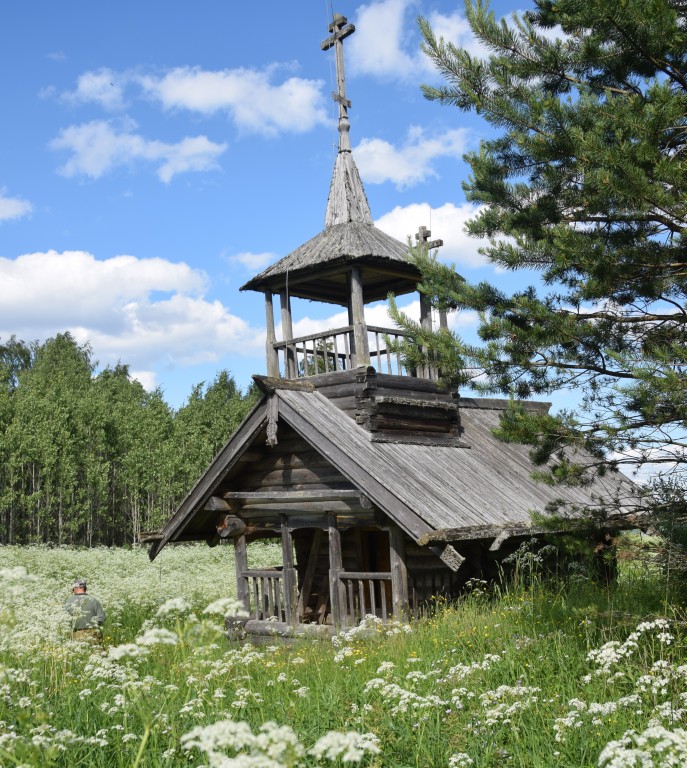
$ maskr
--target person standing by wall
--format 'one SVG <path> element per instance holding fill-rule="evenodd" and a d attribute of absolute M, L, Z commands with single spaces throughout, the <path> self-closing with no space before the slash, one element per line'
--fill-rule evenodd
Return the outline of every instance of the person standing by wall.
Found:
<path fill-rule="evenodd" d="M 72 583 L 72 596 L 65 601 L 65 609 L 70 615 L 72 619 L 72 633 L 73 639 L 93 643 L 101 644 L 103 639 L 102 627 L 106 617 L 99 599 L 87 594 L 87 583 L 85 579 L 79 578 Z"/>

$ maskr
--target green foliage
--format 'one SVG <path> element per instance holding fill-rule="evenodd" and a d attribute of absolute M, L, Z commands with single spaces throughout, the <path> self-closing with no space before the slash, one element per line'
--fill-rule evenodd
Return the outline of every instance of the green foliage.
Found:
<path fill-rule="evenodd" d="M 128 366 L 120 364 L 96 373 L 89 345 L 79 345 L 68 332 L 39 344 L 27 345 L 13 337 L 0 347 L 0 543 L 41 542 L 99 544 L 119 544 L 138 541 L 142 531 L 157 528 L 167 519 L 221 445 L 225 442 L 255 401 L 255 394 L 242 395 L 228 371 L 221 371 L 209 387 L 195 386 L 187 404 L 176 414 L 164 401 L 161 391 L 146 392 L 140 383 L 130 378 Z"/>
<path fill-rule="evenodd" d="M 659 571 L 622 564 L 619 582 L 603 590 L 582 576 L 567 585 L 542 582 L 538 552 L 518 552 L 520 579 L 486 592 L 480 581 L 460 603 L 439 606 L 430 618 L 405 626 L 372 620 L 337 636 L 334 641 L 307 641 L 291 646 L 276 641 L 268 647 L 226 642 L 221 615 L 208 609 L 233 593 L 232 546 L 168 546 L 152 564 L 141 549 L 4 547 L 0 581 L 0 764 L 11 766 L 100 766 L 263 765 L 278 768 L 294 765 L 282 751 L 293 734 L 308 750 L 298 762 L 301 766 L 358 765 L 377 768 L 450 767 L 637 765 L 636 760 L 602 761 L 627 733 L 643 734 L 650 725 L 661 744 L 645 739 L 643 766 L 684 765 L 673 750 L 684 744 L 684 702 L 687 695 L 684 613 L 665 601 L 665 584 Z M 104 649 L 70 641 L 63 605 L 74 573 L 89 577 L 89 590 L 101 600 L 107 613 Z M 324 762 L 312 747 L 331 731 L 371 735 L 378 748 L 343 761 L 341 753 Z M 281 547 L 249 544 L 259 568 L 281 562 Z M 270 759 L 252 752 L 258 731 L 270 749 Z"/>
<path fill-rule="evenodd" d="M 479 391 L 525 398 L 567 388 L 582 394 L 579 414 L 539 415 L 510 410 L 501 435 L 533 444 L 533 457 L 543 467 L 554 458 L 550 480 L 576 482 L 622 464 L 639 471 L 647 464 L 683 479 L 687 463 L 687 264 L 685 252 L 687 161 L 687 30 L 684 4 L 679 0 L 625 0 L 616 4 L 598 0 L 535 0 L 533 10 L 499 21 L 483 0 L 467 3 L 467 16 L 474 34 L 490 53 L 483 60 L 436 37 L 427 21 L 420 19 L 426 52 L 447 81 L 443 87 L 424 86 L 425 97 L 481 115 L 500 132 L 466 157 L 473 172 L 464 187 L 469 200 L 482 206 L 467 230 L 485 241 L 482 251 L 494 265 L 507 270 L 538 270 L 545 290 L 530 288 L 508 295 L 485 283 L 473 286 L 425 252 L 413 255 L 424 275 L 422 286 L 436 307 L 480 312 L 480 345 L 470 345 L 446 335 L 421 339 L 429 355 L 436 355 L 446 383 L 464 384 L 466 369 L 487 374 L 472 385 Z M 586 448 L 597 459 L 574 469 L 561 450 L 569 445 Z M 559 38 L 550 34 L 559 25 Z"/>

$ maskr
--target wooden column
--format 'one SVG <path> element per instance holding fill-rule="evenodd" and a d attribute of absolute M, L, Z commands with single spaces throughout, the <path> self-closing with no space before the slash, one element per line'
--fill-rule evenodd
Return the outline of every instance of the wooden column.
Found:
<path fill-rule="evenodd" d="M 322 529 L 318 528 L 313 531 L 313 539 L 303 580 L 301 591 L 298 597 L 298 621 L 300 622 L 303 618 L 308 605 L 316 571 L 320 548 L 321 541 L 323 533 Z"/>
<path fill-rule="evenodd" d="M 285 615 L 285 620 L 287 624 L 294 625 L 298 623 L 297 612 L 297 574 L 294 566 L 293 547 L 291 532 L 288 525 L 288 519 L 286 515 L 280 515 L 281 521 L 281 532 L 283 567 L 284 603 Z"/>
<path fill-rule="evenodd" d="M 343 569 L 342 553 L 340 531 L 338 530 L 334 513 L 328 513 L 329 555 L 329 576 L 330 598 L 334 628 L 338 631 L 346 626 L 345 608 L 346 604 L 344 587 L 339 576 Z"/>
<path fill-rule="evenodd" d="M 394 619 L 407 622 L 409 615 L 408 575 L 407 571 L 405 547 L 405 536 L 402 530 L 396 525 L 392 525 L 389 530 L 391 583 L 392 595 L 392 608 Z"/>
<path fill-rule="evenodd" d="M 266 353 L 267 375 L 276 378 L 280 376 L 279 368 L 278 351 L 273 347 L 276 339 L 273 304 L 273 293 L 269 290 L 265 290 L 265 296 L 266 318 Z"/>
<path fill-rule="evenodd" d="M 431 305 L 427 297 L 424 293 L 420 292 L 420 322 L 423 330 L 431 332 L 432 328 L 432 324 Z M 432 379 L 436 377 L 433 374 L 433 367 L 429 363 L 425 366 L 422 366 L 418 371 L 418 377 L 423 378 Z M 425 353 L 427 348 L 422 348 Z"/>
<path fill-rule="evenodd" d="M 445 309 L 439 309 L 439 324 L 441 329 L 448 329 L 447 313 Z"/>
<path fill-rule="evenodd" d="M 369 347 L 366 324 L 364 314 L 364 304 L 362 270 L 358 267 L 352 267 L 349 277 L 349 322 L 353 327 L 353 346 L 354 350 L 353 361 L 354 366 L 370 365 Z"/>
<path fill-rule="evenodd" d="M 280 300 L 283 340 L 290 341 L 293 337 L 292 318 L 291 311 L 290 298 L 284 288 L 280 292 Z M 287 346 L 285 353 L 285 378 L 296 378 L 297 374 L 295 356 L 295 348 Z"/>
<path fill-rule="evenodd" d="M 234 538 L 235 569 L 236 571 L 236 583 L 237 597 L 238 601 L 242 603 L 247 613 L 250 613 L 250 602 L 249 589 L 247 581 L 242 574 L 248 569 L 246 536 L 242 534 Z"/>

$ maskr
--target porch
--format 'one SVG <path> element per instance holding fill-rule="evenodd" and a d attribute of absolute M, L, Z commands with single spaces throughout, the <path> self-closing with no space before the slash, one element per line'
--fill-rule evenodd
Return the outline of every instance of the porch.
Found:
<path fill-rule="evenodd" d="M 349 520 L 343 523 L 333 511 L 308 521 L 307 528 L 295 513 L 279 515 L 282 562 L 280 567 L 255 569 L 248 566 L 248 533 L 242 532 L 234 538 L 237 596 L 249 618 L 240 624 L 248 635 L 326 635 L 356 626 L 365 616 L 373 615 L 385 623 L 392 619 L 407 620 L 410 615 L 408 574 L 405 562 L 405 542 L 403 532 L 395 526 L 378 526 L 351 527 Z M 265 530 L 262 535 L 252 534 L 253 541 L 278 532 Z"/>

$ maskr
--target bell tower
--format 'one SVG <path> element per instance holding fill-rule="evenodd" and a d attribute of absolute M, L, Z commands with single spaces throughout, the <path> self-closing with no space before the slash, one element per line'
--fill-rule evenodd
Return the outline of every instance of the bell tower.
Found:
<path fill-rule="evenodd" d="M 386 299 L 390 292 L 397 296 L 414 292 L 421 277 L 417 269 L 407 258 L 408 246 L 374 227 L 369 205 L 351 149 L 349 112 L 352 102 L 347 98 L 344 62 L 344 40 L 354 33 L 356 27 L 343 16 L 335 15 L 328 29 L 330 36 L 321 43 L 321 50 L 335 50 L 337 89 L 331 96 L 338 105 L 338 147 L 327 204 L 323 231 L 247 282 L 241 289 L 264 292 L 266 308 L 266 359 L 268 377 L 294 379 L 371 365 L 380 373 L 435 378 L 436 370 L 406 371 L 399 355 L 391 350 L 388 342 L 402 337 L 403 331 L 367 325 L 364 311 L 365 304 Z M 346 306 L 349 325 L 303 337 L 294 337 L 291 304 L 292 297 Z M 420 247 L 435 248 L 442 244 L 440 240 L 428 241 L 431 233 L 422 226 L 416 238 Z M 280 299 L 282 340 L 275 337 L 274 295 Z M 431 308 L 421 294 L 421 321 L 424 327 L 431 326 Z"/>

